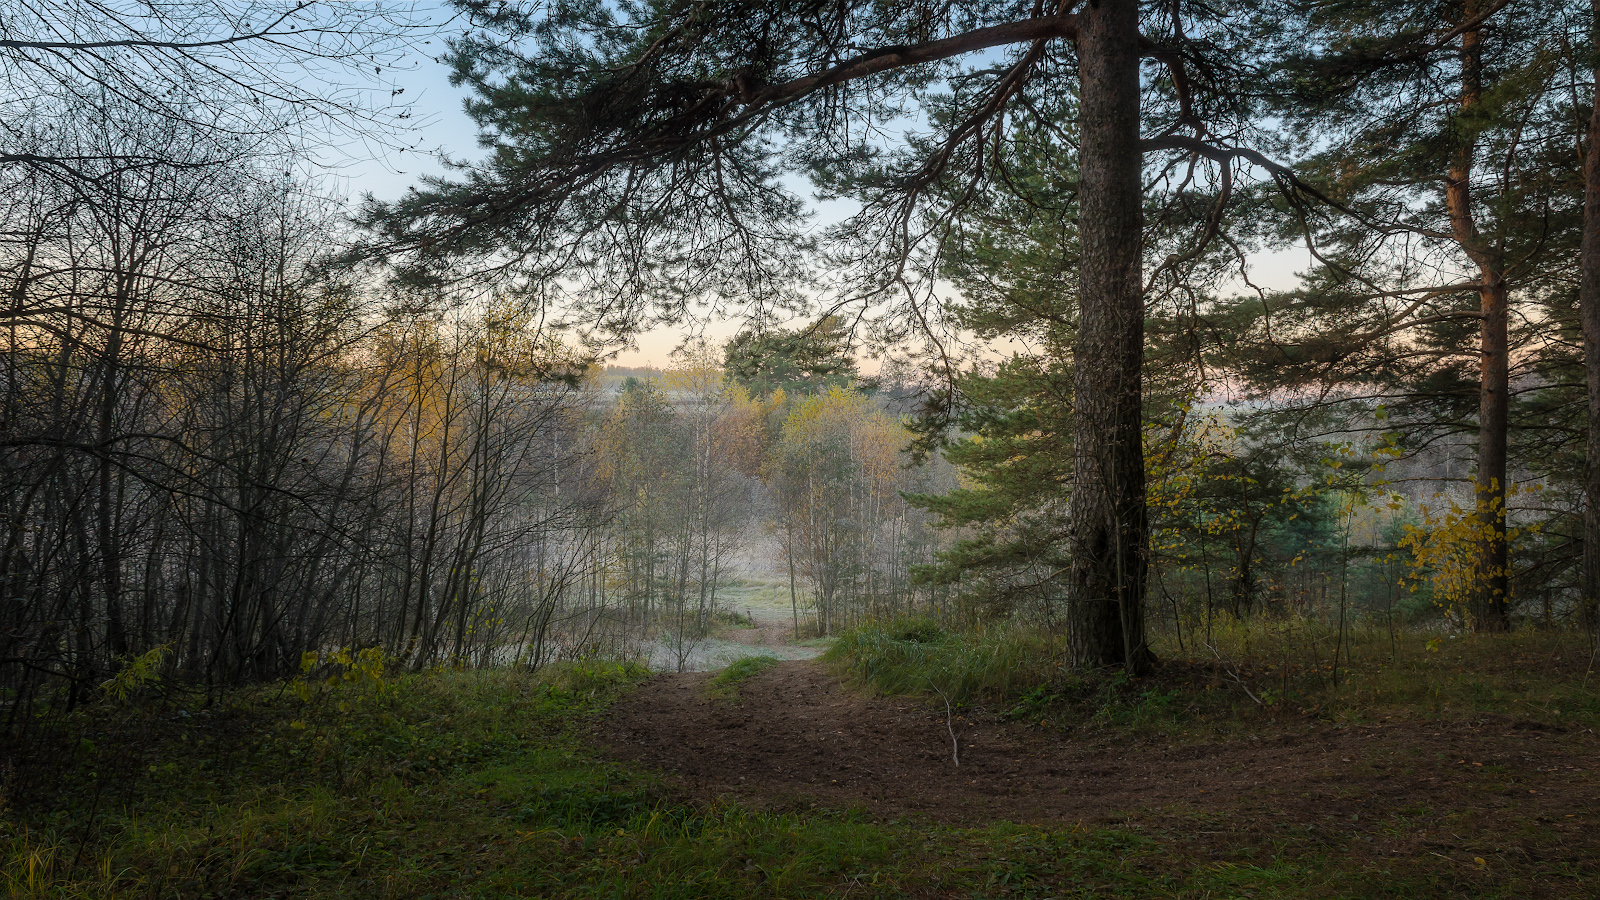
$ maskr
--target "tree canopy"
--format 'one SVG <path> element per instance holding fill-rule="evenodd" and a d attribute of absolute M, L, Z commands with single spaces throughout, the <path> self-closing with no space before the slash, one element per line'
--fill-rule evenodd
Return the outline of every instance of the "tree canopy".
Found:
<path fill-rule="evenodd" d="M 1139 407 L 1146 286 L 1168 291 L 1208 256 L 1240 165 L 1265 165 L 1276 180 L 1294 181 L 1240 139 L 1253 133 L 1245 96 L 1234 88 L 1243 55 L 1228 51 L 1240 38 L 1210 6 L 1143 9 L 1135 0 L 1028 4 L 725 2 L 556 3 L 534 10 L 510 5 L 493 15 L 490 29 L 452 44 L 456 80 L 475 94 L 469 106 L 491 155 L 456 179 L 434 179 L 396 204 L 368 203 L 363 214 L 374 253 L 396 262 L 408 277 L 430 281 L 481 277 L 506 283 L 535 303 L 581 297 L 564 318 L 592 339 L 615 340 L 652 321 L 682 316 L 692 302 L 749 304 L 757 317 L 811 299 L 809 262 L 826 258 L 824 292 L 838 302 L 878 303 L 880 336 L 939 335 L 937 272 L 951 213 L 1008 176 L 1000 151 L 1018 128 L 1042 133 L 1062 127 L 1061 95 L 1075 94 L 1076 137 L 1062 142 L 1076 155 L 1083 249 L 1078 349 L 1073 586 L 1082 660 L 1142 666 L 1147 655 L 1139 621 L 1146 550 Z M 1190 239 L 1149 274 L 1142 264 L 1145 183 L 1178 200 L 1168 219 L 1190 223 Z M 801 226 L 803 206 L 782 181 L 784 173 L 805 174 L 825 197 L 849 197 L 860 210 L 826 234 L 824 258 Z M 1215 184 L 1194 197 L 1197 179 Z"/>

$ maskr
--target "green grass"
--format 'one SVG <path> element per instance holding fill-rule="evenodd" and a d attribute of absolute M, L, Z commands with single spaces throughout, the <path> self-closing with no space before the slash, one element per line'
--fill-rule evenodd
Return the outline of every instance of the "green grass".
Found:
<path fill-rule="evenodd" d="M 955 701 L 965 701 L 979 696 L 1000 697 L 1018 696 L 1052 680 L 1060 661 L 1059 652 L 1048 636 L 1003 626 L 958 633 L 943 628 L 927 618 L 869 624 L 839 636 L 821 659 L 848 673 L 855 681 L 882 693 L 903 695 L 941 692 Z"/>
<path fill-rule="evenodd" d="M 86 709 L 54 743 L 11 770 L 9 805 L 0 810 L 4 890 L 19 898 L 547 898 L 1078 897 L 1115 898 L 1582 897 L 1588 889 L 1551 825 L 1500 812 L 1415 809 L 1345 830 L 1275 827 L 1269 817 L 1165 810 L 1045 828 L 1007 824 L 955 829 L 919 820 L 879 821 L 850 810 L 763 811 L 725 803 L 688 802 L 655 775 L 604 761 L 589 748 L 590 721 L 645 673 L 627 666 L 585 663 L 538 673 L 448 672 L 295 691 L 279 687 L 241 692 L 204 711 L 174 697 Z M 857 654 L 879 648 L 863 678 L 918 691 L 917 665 L 976 703 L 1001 695 L 1025 717 L 1084 710 L 1107 739 L 1219 717 L 1240 724 L 1289 707 L 1258 707 L 1213 672 L 1166 652 L 1178 674 L 1161 683 L 1075 682 L 1034 658 L 1027 634 L 955 635 L 922 624 L 842 637 L 835 664 L 862 666 Z M 1596 711 L 1571 663 L 1572 637 L 1529 634 L 1485 641 L 1465 638 L 1386 655 L 1363 643 L 1350 676 L 1333 687 L 1326 672 L 1295 671 L 1292 688 L 1339 717 L 1379 717 L 1404 711 L 1443 715 L 1520 701 L 1536 715 L 1590 722 Z M 1424 826 L 1460 836 L 1445 854 L 1385 855 L 1366 840 L 1409 835 Z M 1254 633 L 1244 677 L 1261 688 L 1277 675 L 1270 654 L 1284 649 Z M 728 678 L 734 687 L 764 664 L 743 660 Z M 1115 702 L 1058 699 L 1074 691 Z"/>
<path fill-rule="evenodd" d="M 739 685 L 748 680 L 780 664 L 781 660 L 777 657 L 765 655 L 752 655 L 739 658 L 730 663 L 715 675 L 710 682 L 712 691 L 715 695 L 730 698 L 736 697 Z"/>
<path fill-rule="evenodd" d="M 1588 635 L 1571 631 L 1523 629 L 1507 634 L 1448 634 L 1425 630 L 1390 630 L 1379 626 L 1355 627 L 1341 641 L 1331 628 L 1288 621 L 1229 626 L 1215 632 L 1210 646 L 1166 649 L 1174 672 L 1183 673 L 1183 682 L 1174 686 L 1191 695 L 1198 686 L 1243 697 L 1246 686 L 1255 699 L 1241 705 L 1234 698 L 1214 710 L 1218 717 L 1249 713 L 1240 719 L 1246 726 L 1264 716 L 1305 715 L 1346 723 L 1381 721 L 1386 718 L 1420 721 L 1488 715 L 1540 722 L 1569 729 L 1600 728 L 1600 674 Z M 1342 648 L 1337 663 L 1334 647 Z"/>
<path fill-rule="evenodd" d="M 1600 728 L 1600 665 L 1585 634 L 1523 629 L 1509 634 L 1448 635 L 1433 631 L 1394 631 L 1373 625 L 1349 629 L 1342 638 L 1328 626 L 1291 620 L 1215 624 L 1209 635 L 1180 644 L 1169 636 L 1154 646 L 1161 662 L 1153 676 L 1135 679 L 1119 673 L 1085 676 L 1064 666 L 1063 647 L 1052 636 L 1005 626 L 956 633 L 926 619 L 871 623 L 840 636 L 822 659 L 858 685 L 881 694 L 947 696 L 957 703 L 1007 710 L 1012 717 L 1074 728 L 1187 733 L 1195 737 L 1255 732 L 1308 717 L 1345 723 L 1381 721 L 1386 718 L 1425 720 L 1487 714 L 1574 728 Z"/>
<path fill-rule="evenodd" d="M 779 583 L 734 578 L 719 584 L 717 603 L 725 608 L 736 611 L 742 611 L 750 607 L 786 613 L 791 610 L 791 599 L 787 586 Z"/>
<path fill-rule="evenodd" d="M 890 887 L 921 877 L 905 863 L 909 829 L 885 828 L 843 811 L 793 815 L 676 801 L 652 775 L 619 768 L 592 755 L 582 742 L 588 720 L 643 673 L 622 666 L 567 666 L 534 676 L 499 673 L 445 673 L 409 677 L 377 687 L 343 685 L 305 701 L 286 691 L 255 691 L 233 697 L 227 706 L 173 720 L 171 707 L 101 710 L 77 724 L 102 736 L 118 719 L 123 726 L 159 724 L 164 733 L 143 742 L 135 764 L 119 766 L 127 750 L 85 752 L 63 782 L 7 810 L 0 832 L 4 885 L 9 896 L 35 898 L 204 897 L 628 897 L 679 898 L 814 897 L 849 885 Z M 104 787 L 114 781 L 115 803 L 105 803 Z"/>
<path fill-rule="evenodd" d="M 788 586 L 782 583 L 735 578 L 719 584 L 717 600 L 720 608 L 724 609 L 746 624 L 736 627 L 751 627 L 757 621 L 791 623 L 795 615 Z M 808 601 L 802 596 L 798 616 L 802 631 L 815 631 L 814 615 L 808 608 Z"/>

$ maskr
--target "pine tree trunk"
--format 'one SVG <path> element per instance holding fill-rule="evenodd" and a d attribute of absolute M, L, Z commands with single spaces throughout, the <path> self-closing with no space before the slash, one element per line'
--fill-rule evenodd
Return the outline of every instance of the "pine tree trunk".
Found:
<path fill-rule="evenodd" d="M 1596 80 L 1584 162 L 1585 188 L 1581 258 L 1580 314 L 1582 326 L 1588 405 L 1587 451 L 1584 484 L 1585 499 L 1581 612 L 1584 624 L 1592 630 L 1600 628 L 1600 65 L 1595 65 Z M 1593 15 L 1591 51 L 1600 48 L 1600 0 L 1591 0 Z"/>
<path fill-rule="evenodd" d="M 1142 447 L 1141 382 L 1143 343 L 1141 160 L 1138 148 L 1140 111 L 1137 0 L 1097 0 L 1082 12 L 1079 51 L 1082 95 L 1080 122 L 1080 321 L 1075 363 L 1075 472 L 1071 496 L 1072 544 L 1071 647 L 1075 663 L 1081 667 L 1121 666 L 1136 673 L 1147 669 L 1151 661 L 1143 626 L 1147 536 Z"/>
<path fill-rule="evenodd" d="M 1454 238 L 1479 269 L 1481 326 L 1480 339 L 1480 408 L 1475 500 L 1480 533 L 1476 555 L 1477 582 L 1472 612 L 1475 630 L 1502 631 L 1509 629 L 1509 561 L 1506 534 L 1506 466 L 1509 399 L 1507 318 L 1508 292 L 1502 259 L 1483 242 L 1475 223 L 1471 180 L 1476 146 L 1470 140 L 1454 150 L 1447 179 L 1446 202 Z M 1461 113 L 1468 118 L 1482 107 L 1482 33 L 1477 27 L 1461 34 Z M 1469 3 L 1462 15 L 1469 17 L 1478 14 L 1477 4 Z"/>
<path fill-rule="evenodd" d="M 1478 551 L 1479 596 L 1474 616 L 1475 628 L 1485 631 L 1504 631 L 1509 629 L 1509 563 L 1506 529 L 1506 474 L 1509 396 L 1507 323 L 1507 289 L 1503 281 L 1497 280 L 1479 293 L 1483 317 L 1480 352 L 1480 402 L 1476 500 L 1481 536 Z"/>

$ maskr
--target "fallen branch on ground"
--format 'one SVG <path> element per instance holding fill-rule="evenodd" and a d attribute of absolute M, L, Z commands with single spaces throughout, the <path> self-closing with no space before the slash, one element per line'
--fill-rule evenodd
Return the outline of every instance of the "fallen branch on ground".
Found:
<path fill-rule="evenodd" d="M 959 767 L 959 744 L 953 728 L 953 710 L 948 696 L 928 677 L 928 682 L 945 702 L 947 713 L 947 727 L 952 743 L 952 756 L 955 767 Z"/>

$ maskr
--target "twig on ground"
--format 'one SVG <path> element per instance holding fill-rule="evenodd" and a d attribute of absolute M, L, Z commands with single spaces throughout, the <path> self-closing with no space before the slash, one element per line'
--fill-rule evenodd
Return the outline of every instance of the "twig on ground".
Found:
<path fill-rule="evenodd" d="M 1214 644 L 1205 644 L 1222 664 L 1227 675 L 1237 683 L 1251 700 L 1261 707 L 1266 705 L 1250 689 L 1237 672 L 1230 660 L 1223 656 Z"/>
<path fill-rule="evenodd" d="M 953 728 L 953 710 L 949 699 L 945 692 L 936 685 L 929 677 L 928 682 L 945 702 L 947 713 L 947 727 L 952 743 L 952 758 L 955 766 L 959 768 L 959 744 Z"/>

